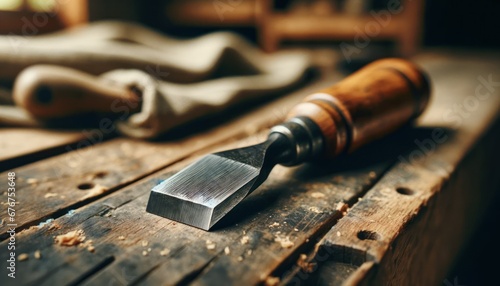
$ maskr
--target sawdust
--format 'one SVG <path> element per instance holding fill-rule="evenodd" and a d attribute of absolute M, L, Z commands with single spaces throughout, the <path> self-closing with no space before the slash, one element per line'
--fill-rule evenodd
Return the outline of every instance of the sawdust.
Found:
<path fill-rule="evenodd" d="M 85 238 L 83 230 L 74 230 L 62 235 L 59 235 L 55 237 L 55 243 L 61 246 L 75 246 L 81 243 L 85 240 Z"/>
<path fill-rule="evenodd" d="M 225 247 L 224 249 L 224 253 L 227 255 L 231 254 L 230 253 L 230 248 L 229 247 Z"/>
<path fill-rule="evenodd" d="M 92 187 L 92 188 L 88 190 L 86 195 L 82 198 L 84 199 L 91 198 L 102 194 L 106 192 L 108 189 L 107 187 L 97 184 Z"/>
<path fill-rule="evenodd" d="M 297 232 L 300 230 L 298 228 L 294 228 L 294 231 Z"/>
<path fill-rule="evenodd" d="M 49 226 L 48 230 L 57 230 L 61 228 L 61 226 L 55 222 L 53 223 Z"/>
<path fill-rule="evenodd" d="M 326 196 L 323 193 L 319 192 L 314 192 L 310 194 L 310 196 L 317 199 L 323 198 Z"/>
<path fill-rule="evenodd" d="M 93 253 L 95 251 L 95 247 L 93 245 L 89 245 L 87 248 L 88 251 Z"/>
<path fill-rule="evenodd" d="M 372 172 L 369 172 L 369 177 L 373 179 L 376 178 L 376 173 L 374 171 L 370 171 Z"/>
<path fill-rule="evenodd" d="M 314 206 L 315 207 L 311 207 L 310 206 L 309 211 L 316 213 L 322 213 L 322 211 L 318 209 L 318 208 Z"/>
<path fill-rule="evenodd" d="M 247 255 L 250 256 L 251 256 L 253 251 L 250 249 L 251 250 L 247 250 Z"/>
<path fill-rule="evenodd" d="M 277 235 L 276 234 L 274 241 L 280 243 L 281 247 L 284 248 L 290 248 L 295 244 L 290 240 L 289 236 L 285 236 L 285 237 Z"/>
<path fill-rule="evenodd" d="M 337 237 L 340 237 L 341 235 L 340 231 L 337 231 L 336 233 Z"/>
<path fill-rule="evenodd" d="M 245 235 L 246 236 L 244 236 L 240 239 L 240 243 L 243 244 L 248 244 L 249 242 L 249 237 Z"/>
<path fill-rule="evenodd" d="M 141 245 L 144 247 L 148 246 L 149 242 L 144 240 L 142 242 L 141 240 Z"/>
<path fill-rule="evenodd" d="M 270 276 L 266 278 L 265 282 L 264 282 L 266 286 L 275 286 L 279 284 L 280 283 L 280 279 L 281 278 L 277 277 Z"/>
<path fill-rule="evenodd" d="M 41 259 L 42 255 L 41 257 L 41 253 L 40 250 L 36 250 L 34 253 L 34 258 L 38 260 Z"/>
<path fill-rule="evenodd" d="M 35 185 L 38 184 L 39 180 L 34 178 L 28 178 L 26 181 L 27 183 L 31 185 Z"/>
<path fill-rule="evenodd" d="M 144 250 L 143 252 L 142 250 L 142 255 L 144 256 L 148 256 L 148 252 Z"/>
<path fill-rule="evenodd" d="M 29 255 L 25 253 L 23 253 L 18 256 L 18 261 L 24 261 L 29 259 Z"/>
<path fill-rule="evenodd" d="M 118 240 L 125 240 L 125 238 L 122 234 L 121 236 L 118 236 Z"/>
<path fill-rule="evenodd" d="M 242 260 L 243 262 L 243 257 L 242 256 L 238 256 L 237 261 L 241 262 Z"/>
<path fill-rule="evenodd" d="M 44 195 L 44 198 L 48 198 L 55 197 L 58 195 L 55 193 L 48 193 Z"/>
<path fill-rule="evenodd" d="M 276 227 L 281 225 L 277 222 L 275 222 L 272 224 L 268 226 L 271 228 Z"/>
<path fill-rule="evenodd" d="M 212 250 L 216 248 L 216 244 L 213 242 L 209 240 L 207 240 L 206 243 L 206 247 L 208 250 Z"/>
<path fill-rule="evenodd" d="M 170 254 L 170 249 L 166 248 L 165 248 L 164 249 L 160 251 L 160 255 L 163 256 L 168 256 L 166 255 Z"/>
<path fill-rule="evenodd" d="M 336 204 L 336 210 L 339 211 L 343 213 L 347 211 L 348 207 L 348 205 L 341 201 Z"/>
<path fill-rule="evenodd" d="M 314 271 L 315 263 L 308 262 L 307 259 L 307 255 L 305 254 L 300 254 L 298 261 L 297 259 L 297 264 L 301 269 L 307 273 L 310 273 Z"/>

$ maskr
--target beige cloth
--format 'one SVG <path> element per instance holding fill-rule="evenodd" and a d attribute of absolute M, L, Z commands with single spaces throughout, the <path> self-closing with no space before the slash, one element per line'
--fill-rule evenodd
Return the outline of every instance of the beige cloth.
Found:
<path fill-rule="evenodd" d="M 0 71 L 0 80 L 14 80 L 16 75 L 23 69 L 34 64 L 55 64 L 74 68 L 124 84 L 137 86 L 143 93 L 143 104 L 140 112 L 132 115 L 124 121 L 117 123 L 118 129 L 125 135 L 141 138 L 153 138 L 179 125 L 200 117 L 221 111 L 243 102 L 247 102 L 282 91 L 298 83 L 311 64 L 309 54 L 300 52 L 282 52 L 271 55 L 264 54 L 235 34 L 223 32 L 215 33 L 189 40 L 181 40 L 170 38 L 137 25 L 118 22 L 101 22 L 48 35 L 32 37 L 12 36 L 0 36 L 0 62 L 3 67 Z"/>

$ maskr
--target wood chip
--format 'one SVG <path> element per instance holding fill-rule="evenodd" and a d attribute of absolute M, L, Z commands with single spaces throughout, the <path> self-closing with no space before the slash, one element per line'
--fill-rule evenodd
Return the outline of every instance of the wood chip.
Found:
<path fill-rule="evenodd" d="M 280 283 L 280 279 L 281 278 L 277 277 L 270 276 L 266 278 L 265 283 L 266 286 L 275 286 L 279 284 Z"/>
<path fill-rule="evenodd" d="M 336 208 L 337 211 L 344 212 L 347 210 L 348 206 L 348 205 L 341 201 L 337 203 Z"/>
<path fill-rule="evenodd" d="M 168 256 L 166 255 L 170 254 L 170 249 L 166 248 L 165 248 L 164 249 L 160 251 L 160 255 L 163 256 Z"/>
<path fill-rule="evenodd" d="M 85 238 L 83 230 L 74 230 L 62 235 L 59 235 L 55 237 L 55 243 L 61 246 L 75 246 L 81 243 L 85 240 Z"/>
<path fill-rule="evenodd" d="M 41 252 L 38 250 L 37 249 L 34 253 L 35 260 L 36 259 L 41 259 L 42 255 L 41 257 Z"/>
<path fill-rule="evenodd" d="M 18 261 L 23 261 L 28 260 L 29 256 L 28 254 L 24 253 L 20 254 L 18 257 Z"/>
<path fill-rule="evenodd" d="M 58 195 L 55 193 L 48 193 L 44 195 L 44 198 L 48 198 L 55 197 Z"/>
<path fill-rule="evenodd" d="M 225 247 L 224 249 L 224 253 L 227 255 L 231 254 L 230 253 L 230 248 L 229 247 Z"/>
<path fill-rule="evenodd" d="M 249 237 L 245 235 L 246 236 L 243 236 L 240 240 L 241 244 L 248 244 L 249 242 Z"/>
<path fill-rule="evenodd" d="M 216 248 L 216 244 L 213 242 L 209 240 L 207 240 L 206 243 L 206 247 L 208 250 L 212 250 Z"/>
<path fill-rule="evenodd" d="M 121 236 L 118 236 L 118 240 L 125 240 L 125 238 L 122 234 Z"/>
<path fill-rule="evenodd" d="M 276 227 L 281 225 L 277 222 L 275 222 L 272 224 L 268 226 L 271 228 Z"/>
<path fill-rule="evenodd" d="M 310 196 L 317 199 L 323 198 L 326 196 L 323 193 L 319 192 L 314 192 L 310 194 Z"/>
<path fill-rule="evenodd" d="M 282 248 L 290 248 L 295 244 L 290 240 L 289 236 L 284 237 L 278 236 L 276 236 L 274 240 L 275 242 L 279 242 Z"/>

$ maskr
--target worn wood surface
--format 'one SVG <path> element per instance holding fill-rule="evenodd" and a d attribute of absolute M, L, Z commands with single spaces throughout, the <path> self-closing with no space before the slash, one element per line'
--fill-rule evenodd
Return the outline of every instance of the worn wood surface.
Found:
<path fill-rule="evenodd" d="M 440 283 L 453 259 L 480 217 L 481 209 L 487 207 L 488 190 L 495 186 L 490 177 L 496 171 L 480 169 L 499 157 L 492 149 L 498 141 L 498 125 L 493 125 L 499 108 L 499 93 L 494 86 L 492 96 L 460 123 L 447 127 L 442 115 L 455 103 L 461 103 L 476 90 L 479 76 L 498 75 L 498 64 L 493 61 L 470 60 L 437 54 L 421 57 L 420 61 L 429 72 L 435 83 L 435 97 L 419 128 L 409 128 L 329 164 L 309 165 L 293 168 L 277 167 L 263 185 L 243 202 L 211 231 L 207 232 L 146 213 L 145 209 L 150 188 L 207 152 L 255 143 L 265 138 L 267 128 L 281 119 L 290 108 L 310 92 L 327 85 L 322 82 L 272 102 L 226 124 L 198 133 L 159 142 L 146 142 L 117 138 L 80 150 L 76 150 L 15 169 L 18 179 L 17 204 L 17 255 L 28 253 L 29 259 L 17 263 L 17 279 L 6 279 L 6 259 L 0 260 L 2 285 L 48 284 L 126 285 L 187 284 L 206 285 L 275 283 L 278 276 L 282 283 L 299 284 L 405 284 Z M 442 127 L 449 137 L 432 151 L 409 163 L 401 162 L 400 155 L 408 157 L 416 146 L 414 140 L 431 138 L 435 127 Z M 54 243 L 54 236 L 82 229 L 86 238 L 82 246 L 61 246 Z M 6 225 L 2 224 L 0 233 L 2 254 L 7 246 Z M 1 173 L 0 184 L 6 186 L 7 173 Z M 3 217 L 7 209 L 3 203 L 0 207 Z M 40 251 L 41 258 L 35 259 L 35 251 Z M 350 207 L 347 213 L 343 203 Z"/>

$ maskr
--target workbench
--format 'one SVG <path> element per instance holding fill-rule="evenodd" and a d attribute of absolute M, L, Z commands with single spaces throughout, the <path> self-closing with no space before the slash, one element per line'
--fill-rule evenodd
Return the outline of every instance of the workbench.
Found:
<path fill-rule="evenodd" d="M 298 285 L 436 285 L 441 283 L 500 188 L 500 177 L 494 167 L 499 160 L 500 60 L 497 54 L 483 55 L 443 51 L 421 53 L 414 60 L 428 72 L 433 83 L 433 96 L 429 108 L 415 125 L 330 163 L 312 164 L 291 168 L 275 167 L 267 181 L 209 232 L 181 224 L 147 213 L 145 209 L 151 188 L 206 153 L 252 144 L 264 139 L 270 126 L 281 121 L 288 110 L 306 95 L 341 79 L 339 73 L 327 74 L 294 91 L 217 125 L 194 132 L 180 132 L 156 141 L 141 141 L 122 137 L 88 136 L 89 132 L 8 128 L 0 128 L 1 164 L 0 184 L 2 192 L 0 239 L 0 279 L 2 285 L 128 285 L 170 285 L 174 284 L 219 285 L 285 284 Z M 8 277 L 8 246 L 12 241 L 9 223 L 15 223 L 15 280 Z M 9 177 L 15 177 L 14 221 L 10 221 L 7 191 Z M 56 243 L 56 237 L 72 232 L 82 240 L 79 245 L 67 246 Z"/>

